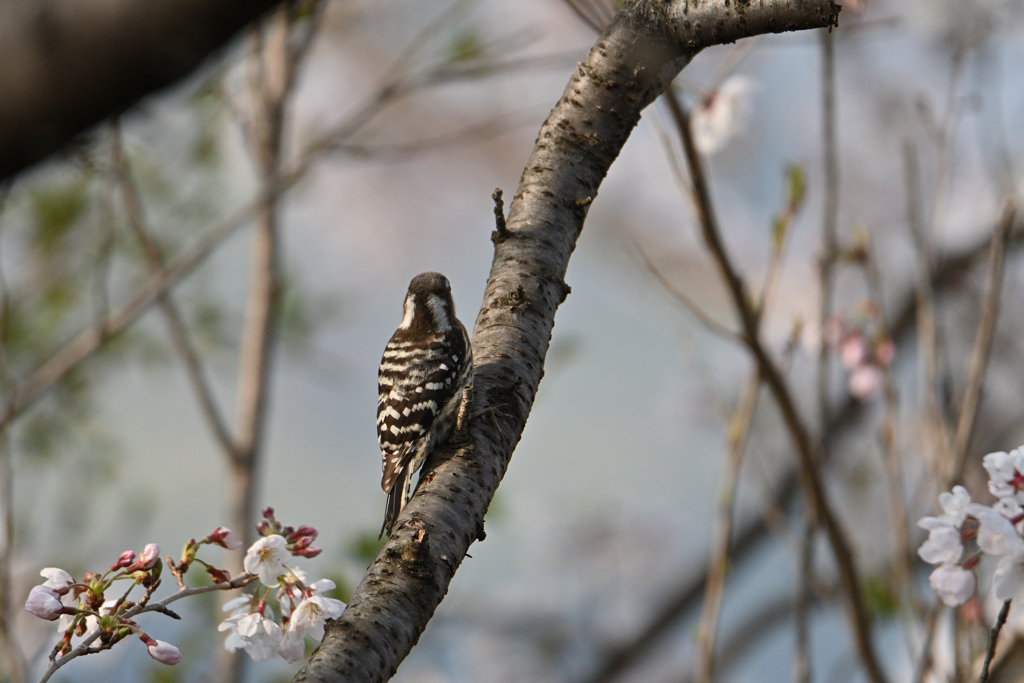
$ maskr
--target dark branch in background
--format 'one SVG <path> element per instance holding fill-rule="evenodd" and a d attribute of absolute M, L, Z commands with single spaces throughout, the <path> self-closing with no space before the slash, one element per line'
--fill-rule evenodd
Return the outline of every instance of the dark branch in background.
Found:
<path fill-rule="evenodd" d="M 0 179 L 8 177 L 61 149 L 73 138 L 151 92 L 173 84 L 275 4 L 277 0 L 185 0 L 166 2 L 53 0 L 45 1 L 0 2 L 0 135 Z"/>
<path fill-rule="evenodd" d="M 662 607 L 652 616 L 647 625 L 627 640 L 605 647 L 602 660 L 591 675 L 582 679 L 580 683 L 610 683 L 647 656 L 662 639 L 676 628 L 679 621 L 698 607 L 706 589 L 707 571 L 686 580 L 662 602 Z M 931 288 L 937 293 L 954 289 L 968 271 L 989 249 L 987 239 L 957 253 L 940 258 L 932 276 Z M 733 565 L 738 565 L 751 557 L 762 541 L 766 540 L 772 527 L 764 516 L 758 516 L 739 527 L 730 544 L 730 558 Z M 827 455 L 833 442 L 840 441 L 850 430 L 859 426 L 864 413 L 864 405 L 853 398 L 848 399 L 835 411 L 824 429 L 823 450 Z M 892 317 L 891 338 L 897 346 L 907 343 L 907 337 L 915 331 L 917 299 L 913 287 L 897 299 L 900 303 Z M 768 508 L 785 509 L 790 505 L 799 490 L 795 469 L 791 469 L 781 477 Z M 1024 231 L 1018 226 L 1011 234 L 1008 249 L 1018 250 L 1024 245 Z"/>
<path fill-rule="evenodd" d="M 656 98 L 698 49 L 760 33 L 825 27 L 835 24 L 840 9 L 829 1 L 793 2 L 779 0 L 739 6 L 722 1 L 699 3 L 642 0 L 621 11 L 580 65 L 539 134 L 510 209 L 507 236 L 495 240 L 495 256 L 475 329 L 473 350 L 476 368 L 473 413 L 466 438 L 439 450 L 433 455 L 415 496 L 399 518 L 391 536 L 361 582 L 342 617 L 329 624 L 324 640 L 295 681 L 382 681 L 390 678 L 418 639 L 441 599 L 471 543 L 483 535 L 483 517 L 523 431 L 540 381 L 556 310 L 569 292 L 563 277 L 589 208 L 608 169 L 638 121 L 643 108 Z"/>

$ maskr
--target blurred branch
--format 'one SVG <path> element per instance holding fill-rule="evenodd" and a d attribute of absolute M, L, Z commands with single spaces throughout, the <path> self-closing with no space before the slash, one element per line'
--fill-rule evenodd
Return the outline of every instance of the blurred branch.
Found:
<path fill-rule="evenodd" d="M 158 302 L 166 320 L 173 344 L 185 367 L 203 414 L 219 444 L 229 457 L 233 457 L 237 448 L 228 430 L 207 380 L 199 358 L 191 344 L 180 313 L 169 291 L 158 295 Z M 164 267 L 163 257 L 147 226 L 138 189 L 133 180 L 122 147 L 120 127 L 115 119 L 112 132 L 112 149 L 113 163 L 118 183 L 121 187 L 129 225 L 140 245 L 151 272 L 155 275 L 160 273 Z"/>
<path fill-rule="evenodd" d="M 6 429 L 0 425 L 0 542 L 0 613 L 0 652 L 4 655 L 0 660 L 8 664 L 0 669 L 0 675 L 8 675 L 13 683 L 23 683 L 25 679 L 25 662 L 14 634 L 14 614 L 11 610 L 11 595 L 13 588 L 11 569 L 13 557 L 15 526 L 14 509 L 14 476 L 11 451 Z M 0 383 L 9 401 L 18 388 L 11 372 L 6 347 L 9 294 L 3 272 L 0 268 Z M 11 183 L 5 181 L 0 187 L 0 221 L 3 214 Z"/>
<path fill-rule="evenodd" d="M 984 301 L 973 348 L 970 356 L 967 382 L 954 440 L 952 469 L 947 484 L 958 481 L 962 476 L 977 418 L 983 382 L 991 352 L 995 329 L 998 319 L 1003 276 L 1005 249 L 1013 223 L 1015 212 L 1013 200 L 1007 196 L 1003 204 L 1000 217 L 993 233 L 990 254 L 988 291 Z"/>
<path fill-rule="evenodd" d="M 761 375 L 774 396 L 797 451 L 801 467 L 801 481 L 807 501 L 825 530 L 838 566 L 841 587 L 847 598 L 849 619 L 858 653 L 869 677 L 875 683 L 881 683 L 886 680 L 879 663 L 871 638 L 871 623 L 862 598 L 860 580 L 848 538 L 829 504 L 816 462 L 818 448 L 806 430 L 788 386 L 760 339 L 755 311 L 751 305 L 745 285 L 725 250 L 704 172 L 702 160 L 693 141 L 687 112 L 670 89 L 667 94 L 688 161 L 698 207 L 698 219 L 704 238 L 725 282 L 743 329 L 745 343 L 756 361 Z"/>
<path fill-rule="evenodd" d="M 740 401 L 728 424 L 728 436 L 729 450 L 723 482 L 717 497 L 718 510 L 713 524 L 703 608 L 697 632 L 698 653 L 695 679 L 700 683 L 712 683 L 715 671 L 715 651 L 721 602 L 729 561 L 729 541 L 732 533 L 735 493 L 739 479 L 741 466 L 756 408 L 762 382 L 761 369 L 755 366 L 742 390 Z M 802 200 L 791 193 L 786 208 L 776 221 L 775 234 L 758 305 L 755 311 L 755 327 L 759 330 L 772 295 L 782 261 L 790 225 Z M 787 371 L 799 340 L 801 325 L 794 325 L 783 355 L 783 372 Z"/>
<path fill-rule="evenodd" d="M 288 8 L 282 7 L 269 17 L 265 27 L 254 28 L 251 40 L 250 77 L 252 106 L 255 111 L 247 138 L 250 154 L 257 168 L 264 199 L 258 208 L 251 246 L 249 291 L 242 331 L 238 367 L 234 449 L 227 451 L 231 458 L 227 490 L 227 502 L 230 518 L 243 547 L 248 547 L 255 541 L 256 491 L 267 421 L 270 374 L 279 323 L 281 279 L 281 262 L 278 214 L 280 196 L 272 191 L 279 178 L 286 108 L 295 84 L 297 71 L 312 42 L 324 3 L 314 1 L 305 31 L 293 47 L 288 46 L 293 27 Z M 219 681 L 238 683 L 244 680 L 248 657 L 242 650 L 222 653 Z M 241 558 L 237 558 L 233 572 L 241 571 Z"/>
<path fill-rule="evenodd" d="M 187 2 L 138 3 L 132 0 L 108 0 L 100 3 L 75 0 L 0 2 L 0 109 L 0 179 L 6 178 L 59 150 L 73 138 L 108 117 L 126 109 L 147 94 L 167 86 L 186 76 L 242 29 L 274 5 L 274 0 L 191 0 Z"/>
<path fill-rule="evenodd" d="M 514 197 L 507 222 L 508 235 L 495 235 L 495 255 L 474 333 L 474 405 L 466 436 L 435 450 L 424 469 L 416 494 L 398 519 L 390 537 L 367 572 L 340 618 L 329 623 L 323 641 L 295 681 L 384 681 L 392 676 L 426 626 L 472 542 L 483 537 L 483 517 L 519 440 L 536 396 L 557 308 L 571 291 L 564 281 L 565 271 L 591 204 L 606 173 L 639 120 L 640 114 L 699 49 L 758 33 L 834 25 L 839 8 L 828 1 L 799 3 L 767 0 L 736 13 L 722 0 L 695 5 L 680 1 L 642 0 L 624 7 L 579 67 L 541 130 Z"/>
<path fill-rule="evenodd" d="M 896 578 L 901 590 L 906 592 L 912 606 L 920 606 L 913 565 L 916 555 L 911 545 L 909 532 L 910 526 L 903 490 L 903 470 L 898 449 L 898 402 L 891 364 L 886 364 L 881 369 L 884 376 L 883 388 L 885 401 L 883 422 L 879 434 L 881 445 L 882 463 L 885 476 L 889 520 L 891 529 Z M 887 319 L 882 278 L 875 254 L 868 246 L 863 262 L 864 274 L 870 299 L 873 305 L 879 338 L 885 343 L 894 343 Z"/>

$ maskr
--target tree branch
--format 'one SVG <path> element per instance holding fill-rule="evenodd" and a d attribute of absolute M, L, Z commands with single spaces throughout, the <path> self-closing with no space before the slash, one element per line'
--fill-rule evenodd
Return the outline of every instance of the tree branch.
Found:
<path fill-rule="evenodd" d="M 174 83 L 197 67 L 208 55 L 228 42 L 237 32 L 273 6 L 278 0 L 182 0 L 178 2 L 138 2 L 134 0 L 107 0 L 103 2 L 82 2 L 78 0 L 25 1 L 0 3 L 0 101 L 0 179 L 5 178 L 57 151 L 76 136 L 114 113 L 122 111 L 147 94 Z"/>
<path fill-rule="evenodd" d="M 394 531 L 363 579 L 342 616 L 330 624 L 321 645 L 295 681 L 384 681 L 392 676 L 429 621 L 472 542 L 483 537 L 483 517 L 520 438 L 537 391 L 557 309 L 570 291 L 563 278 L 589 207 L 605 175 L 638 121 L 643 108 L 657 97 L 694 53 L 707 46 L 761 33 L 824 27 L 836 23 L 839 8 L 828 0 L 804 1 L 768 0 L 755 4 L 642 0 L 622 10 L 579 67 L 542 128 L 512 204 L 507 224 L 509 236 L 495 239 L 495 255 L 474 334 L 474 408 L 467 436 L 436 451 L 421 479 L 418 491 L 397 521 Z"/>

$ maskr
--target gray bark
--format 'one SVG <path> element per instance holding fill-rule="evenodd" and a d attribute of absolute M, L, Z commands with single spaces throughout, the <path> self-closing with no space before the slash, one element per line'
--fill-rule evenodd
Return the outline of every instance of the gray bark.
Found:
<path fill-rule="evenodd" d="M 342 617 L 329 624 L 322 644 L 294 681 L 383 681 L 390 678 L 421 635 L 473 540 L 483 539 L 483 517 L 524 429 L 539 384 L 557 309 L 570 291 L 563 277 L 590 205 L 604 177 L 646 108 L 699 49 L 757 34 L 826 27 L 836 23 L 840 7 L 827 0 L 640 0 L 620 12 L 579 67 L 540 132 L 512 203 L 506 229 L 494 232 L 495 254 L 472 342 L 475 362 L 474 405 L 468 431 L 432 455 L 415 496 L 400 517 L 391 536 L 361 582 Z"/>
<path fill-rule="evenodd" d="M 0 179 L 10 176 L 64 147 L 71 139 L 111 115 L 120 112 L 150 92 L 168 86 L 193 70 L 204 59 L 279 0 L 5 0 L 0 8 Z"/>

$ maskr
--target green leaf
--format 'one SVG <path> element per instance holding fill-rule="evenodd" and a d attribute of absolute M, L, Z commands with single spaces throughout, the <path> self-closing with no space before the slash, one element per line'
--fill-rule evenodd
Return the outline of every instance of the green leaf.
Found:
<path fill-rule="evenodd" d="M 892 616 L 899 610 L 899 598 L 895 583 L 895 579 L 891 572 L 868 577 L 863 586 L 864 602 L 874 616 Z"/>
<path fill-rule="evenodd" d="M 59 247 L 70 230 L 79 218 L 87 204 L 87 182 L 83 177 L 74 182 L 60 187 L 52 187 L 36 191 L 32 196 L 32 210 L 35 223 L 33 237 L 34 244 L 44 255 L 49 255 Z"/>

